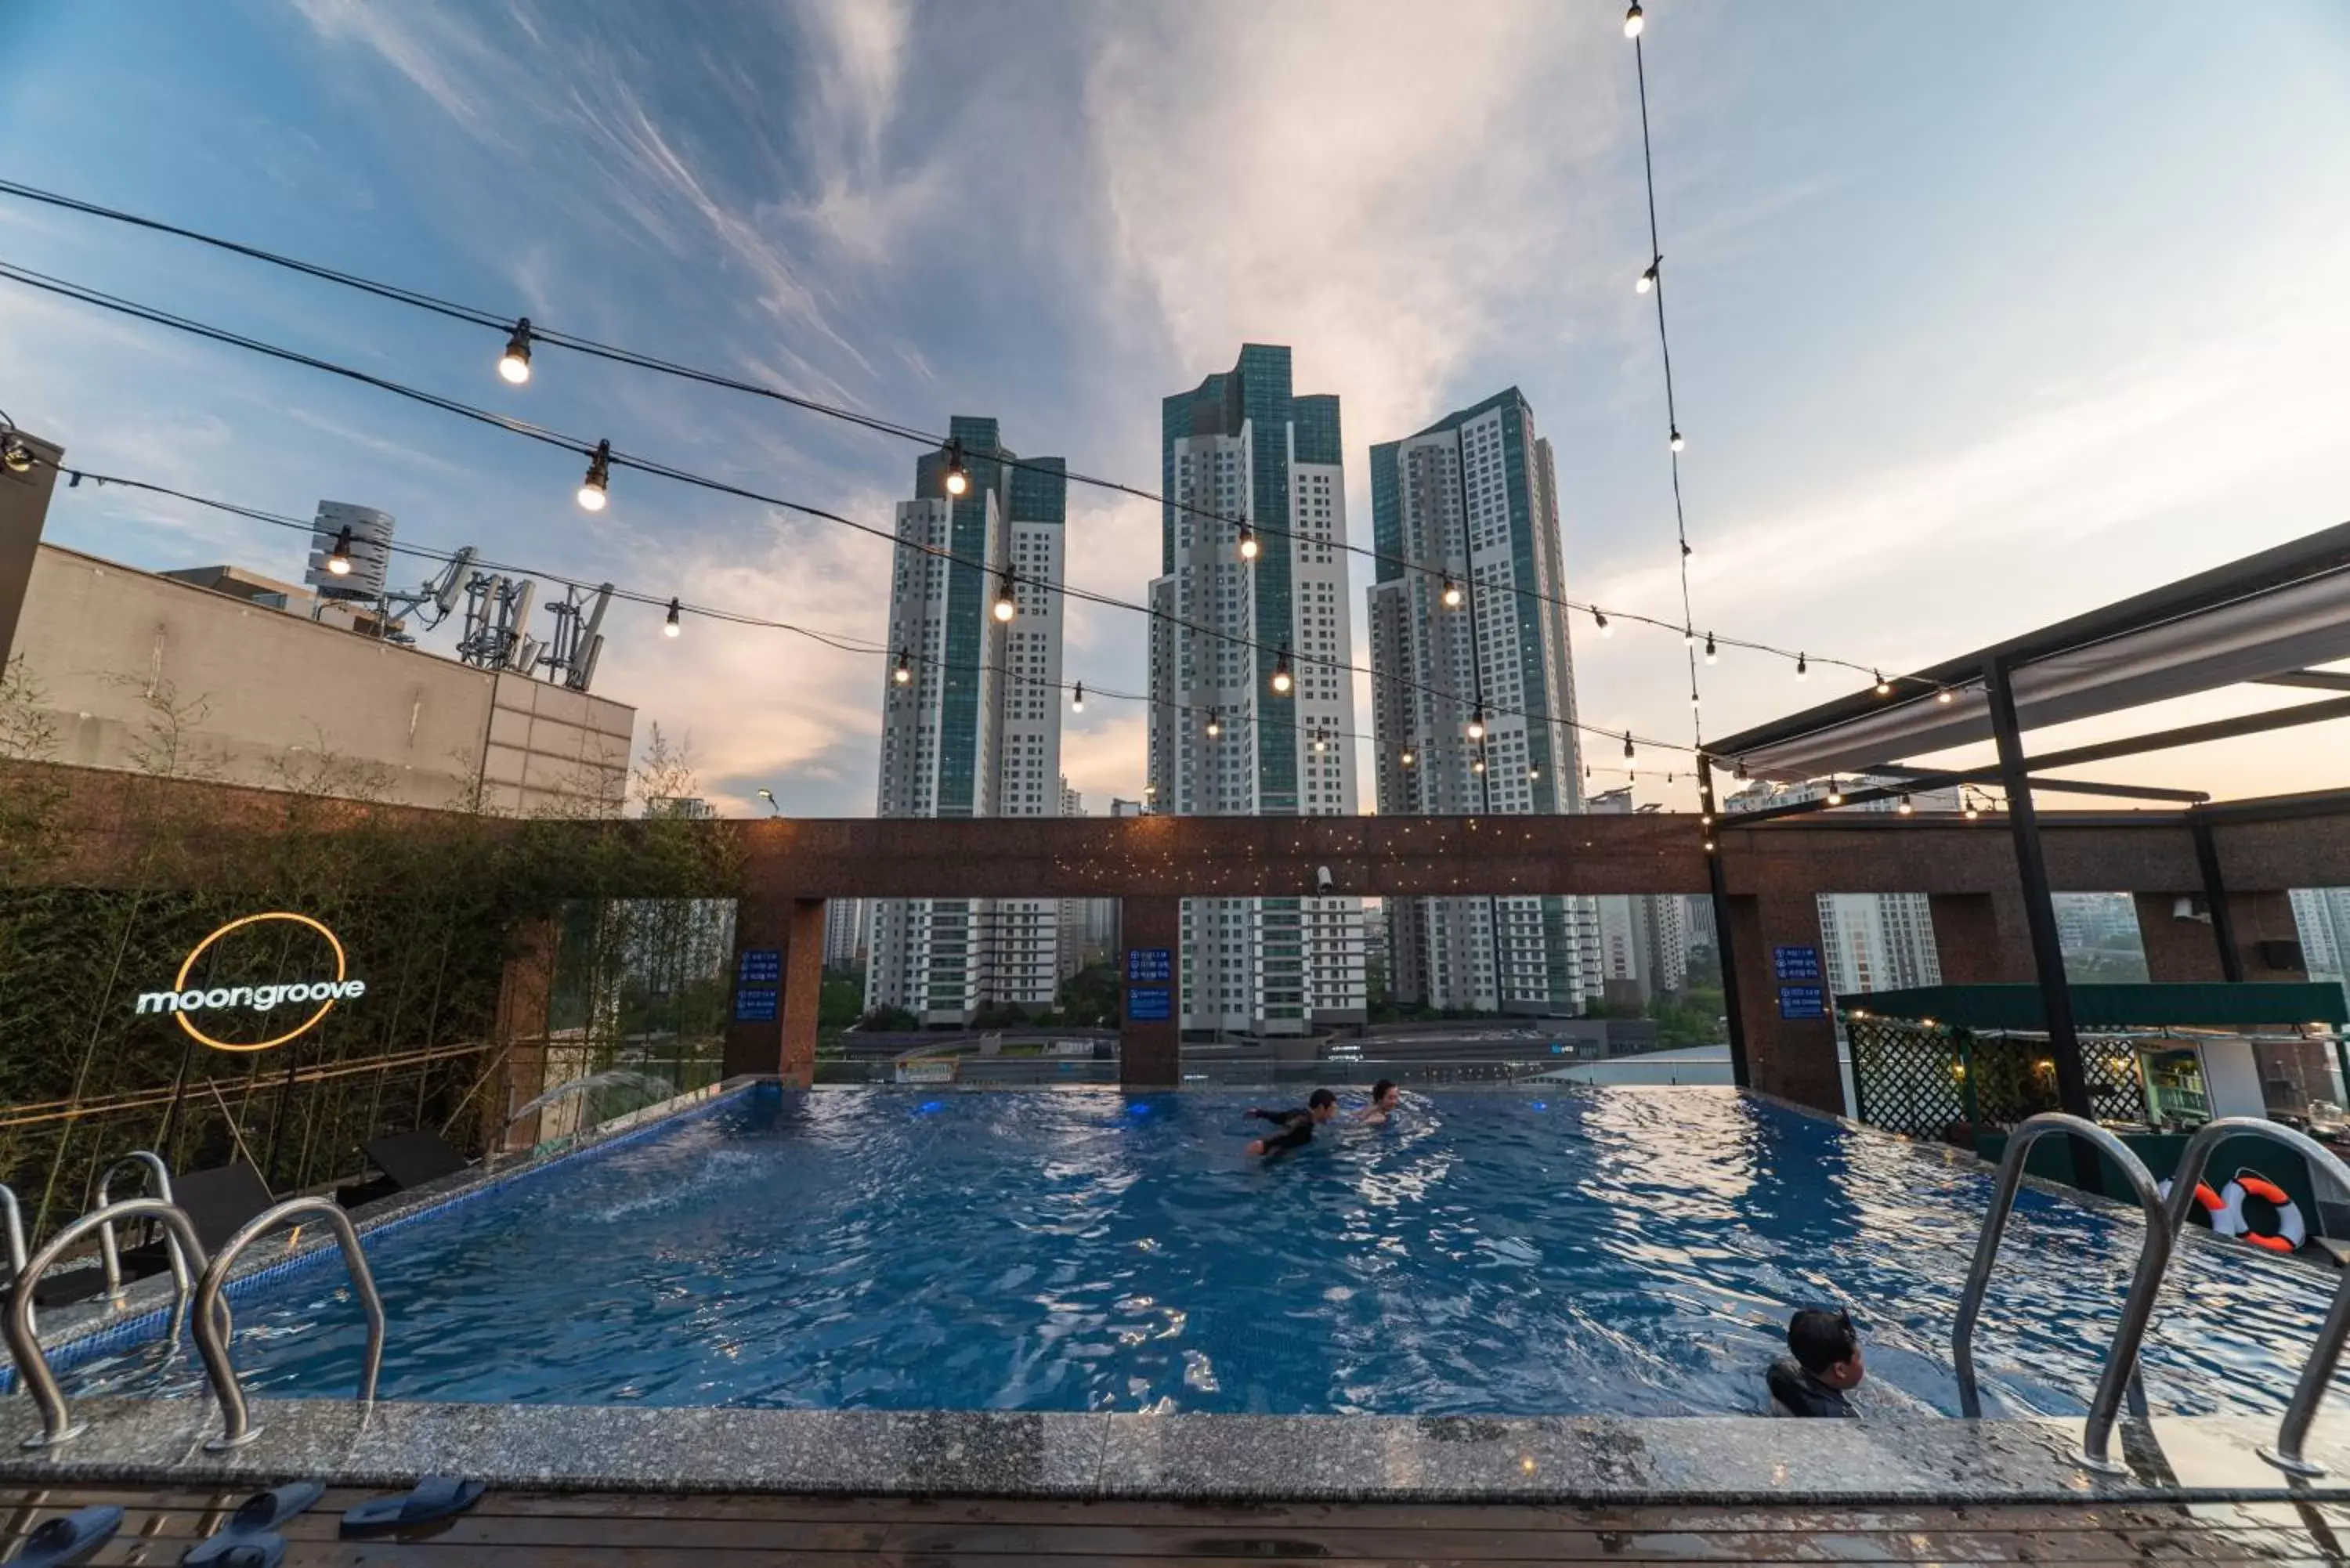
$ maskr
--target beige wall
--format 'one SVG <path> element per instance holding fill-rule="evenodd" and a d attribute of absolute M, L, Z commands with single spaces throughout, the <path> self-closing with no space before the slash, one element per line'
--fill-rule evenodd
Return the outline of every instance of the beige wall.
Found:
<path fill-rule="evenodd" d="M 38 549 L 14 645 L 53 724 L 57 762 L 187 774 L 239 784 L 361 794 L 429 807 L 467 805 L 478 794 L 484 809 L 515 815 L 617 813 L 624 794 L 634 710 L 514 674 L 495 674 L 45 544 Z"/>

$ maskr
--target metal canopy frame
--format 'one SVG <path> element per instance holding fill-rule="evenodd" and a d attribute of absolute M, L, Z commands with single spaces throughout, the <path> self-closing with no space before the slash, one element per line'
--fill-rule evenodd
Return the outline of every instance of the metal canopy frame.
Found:
<path fill-rule="evenodd" d="M 2062 1109 L 2086 1119 L 2092 1109 L 2034 804 L 2034 789 L 2188 800 L 2185 807 L 2225 980 L 2244 978 L 2211 827 L 2215 823 L 2272 820 L 2342 803 L 2343 793 L 2215 805 L 2192 793 L 2048 778 L 2048 770 L 2350 717 L 2350 695 L 2029 756 L 2022 730 L 2245 682 L 2350 691 L 2350 675 L 2303 667 L 2350 656 L 2350 523 L 2345 524 L 1896 680 L 1887 697 L 1874 687 L 1706 745 L 1699 774 L 1729 764 L 1743 778 L 1754 758 L 1771 778 L 1848 771 L 1868 778 L 1871 786 L 1843 795 L 1845 805 L 1892 797 L 1913 789 L 1994 783 L 2002 786 Z M 1993 764 L 1929 773 L 1898 766 L 1904 758 L 1989 739 L 1997 748 Z M 1823 799 L 1723 818 L 1720 828 L 1750 827 L 1828 807 Z M 2076 1184 L 2094 1191 L 2101 1187 L 2095 1150 L 2078 1137 L 2069 1139 Z M 1716 923 L 1728 929 L 1728 910 L 1716 877 Z M 1733 1038 L 1733 1060 L 1744 1082 L 1744 1041 Z"/>

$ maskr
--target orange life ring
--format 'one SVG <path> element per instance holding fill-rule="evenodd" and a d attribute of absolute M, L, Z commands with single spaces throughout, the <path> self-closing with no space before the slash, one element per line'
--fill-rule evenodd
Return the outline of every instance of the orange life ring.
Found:
<path fill-rule="evenodd" d="M 2307 1240 L 2307 1227 L 2295 1203 L 2282 1188 L 2253 1173 L 2241 1170 L 2223 1190 L 2226 1209 L 2235 1220 L 2242 1241 L 2277 1254 L 2296 1252 Z M 2246 1197 L 2259 1198 L 2275 1209 L 2277 1230 L 2273 1234 L 2254 1231 L 2243 1216 L 2242 1205 Z M 2213 1227 L 2219 1228 L 2216 1215 Z"/>
<path fill-rule="evenodd" d="M 2206 1212 L 2208 1221 L 2216 1233 L 2231 1236 L 2241 1235 L 2244 1229 L 2240 1204 L 2233 1210 L 2208 1185 L 2199 1181 L 2194 1189 L 2195 1199 Z M 2172 1190 L 2171 1179 L 2166 1179 L 2159 1183 L 2159 1192 L 2167 1200 Z"/>

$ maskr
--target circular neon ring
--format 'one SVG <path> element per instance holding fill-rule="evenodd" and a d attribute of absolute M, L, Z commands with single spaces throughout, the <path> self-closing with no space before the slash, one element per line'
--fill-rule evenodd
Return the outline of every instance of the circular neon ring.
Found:
<path fill-rule="evenodd" d="M 262 921 L 286 920 L 309 928 L 324 938 L 334 952 L 336 967 L 334 983 L 339 985 L 346 977 L 347 963 L 344 950 L 333 932 L 318 920 L 295 912 L 278 911 L 251 915 L 225 924 L 203 939 L 187 956 L 174 981 L 174 992 L 185 992 L 187 977 L 203 953 L 221 938 L 243 927 Z M 248 1053 L 267 1049 L 287 1043 L 318 1024 L 335 1006 L 335 1000 L 331 997 L 307 1020 L 286 1033 L 255 1044 L 231 1044 L 212 1038 L 192 1025 L 184 1012 L 174 1012 L 175 1021 L 195 1041 L 213 1049 L 232 1053 Z"/>

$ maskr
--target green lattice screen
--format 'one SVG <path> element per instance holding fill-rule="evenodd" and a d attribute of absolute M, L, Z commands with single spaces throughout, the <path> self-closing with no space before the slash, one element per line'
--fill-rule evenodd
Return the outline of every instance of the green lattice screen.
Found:
<path fill-rule="evenodd" d="M 2050 1044 L 2041 1037 L 1990 1034 L 1898 1019 L 1847 1015 L 1843 1022 L 1851 1046 L 1858 1119 L 1888 1130 L 1941 1140 L 1958 1129 L 2009 1127 L 2037 1112 L 2060 1109 Z M 2081 1047 L 2094 1118 L 2110 1122 L 2143 1122 L 2147 1113 L 2137 1064 L 2126 1036 L 2085 1033 Z"/>

